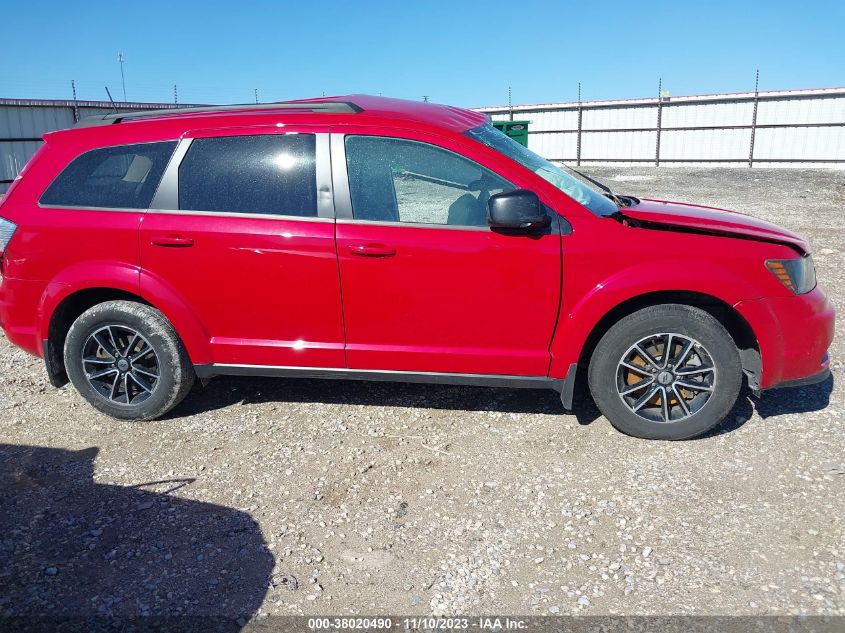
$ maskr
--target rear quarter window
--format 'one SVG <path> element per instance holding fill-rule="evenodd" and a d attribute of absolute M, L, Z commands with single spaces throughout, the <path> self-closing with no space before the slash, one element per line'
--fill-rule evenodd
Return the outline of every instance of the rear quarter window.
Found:
<path fill-rule="evenodd" d="M 59 206 L 140 209 L 145 209 L 149 207 L 167 164 L 176 146 L 176 141 L 168 141 L 117 146 L 97 149 L 86 152 L 74 159 L 49 186 L 40 199 L 41 204 Z"/>

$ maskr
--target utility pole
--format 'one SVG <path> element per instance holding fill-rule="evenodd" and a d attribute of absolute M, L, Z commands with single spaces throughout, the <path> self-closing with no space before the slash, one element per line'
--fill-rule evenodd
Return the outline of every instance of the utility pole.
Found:
<path fill-rule="evenodd" d="M 174 100 L 174 104 L 178 105 L 178 95 L 177 86 L 175 83 L 173 87 Z"/>
<path fill-rule="evenodd" d="M 513 120 L 514 116 L 512 104 L 512 90 L 510 84 L 508 87 L 508 99 L 509 117 L 511 121 Z"/>
<path fill-rule="evenodd" d="M 581 165 L 582 132 L 582 120 L 583 116 L 581 88 L 581 82 L 578 82 L 578 112 L 576 158 L 577 167 Z"/>
<path fill-rule="evenodd" d="M 118 61 L 120 65 L 123 92 L 124 102 L 128 101 L 127 100 L 126 91 L 124 70 L 124 66 L 125 58 L 122 52 L 118 54 Z"/>
<path fill-rule="evenodd" d="M 656 137 L 655 156 L 655 167 L 659 167 L 660 163 L 660 145 L 661 139 L 662 117 L 662 104 L 663 100 L 662 79 L 661 77 L 659 80 L 658 92 L 657 115 Z"/>
<path fill-rule="evenodd" d="M 750 144 L 748 164 L 749 168 L 753 167 L 753 161 L 755 140 L 757 123 L 757 117 L 759 97 L 759 69 L 756 70 L 755 85 L 753 108 L 751 128 Z"/>
<path fill-rule="evenodd" d="M 73 104 L 73 117 L 75 123 L 79 121 L 79 114 L 77 102 L 77 95 L 75 83 L 75 80 L 72 80 L 71 83 L 72 88 Z"/>
<path fill-rule="evenodd" d="M 423 95 L 422 98 L 423 102 L 428 102 L 429 100 L 429 95 Z"/>
<path fill-rule="evenodd" d="M 258 90 L 257 88 L 254 89 L 255 103 L 257 104 L 259 103 Z"/>

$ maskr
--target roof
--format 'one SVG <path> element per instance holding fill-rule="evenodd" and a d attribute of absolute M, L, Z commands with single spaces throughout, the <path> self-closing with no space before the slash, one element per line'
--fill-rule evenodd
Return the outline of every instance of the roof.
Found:
<path fill-rule="evenodd" d="M 250 104 L 205 106 L 117 112 L 83 118 L 75 127 L 85 127 L 110 125 L 128 121 L 153 120 L 177 120 L 218 115 L 276 115 L 282 112 L 304 114 L 328 114 L 360 116 L 364 119 L 390 119 L 438 127 L 460 132 L 484 123 L 488 119 L 485 114 L 445 105 L 367 95 L 347 95 L 261 104 Z M 372 122 L 363 119 L 361 123 Z"/>
<path fill-rule="evenodd" d="M 297 103 L 315 103 L 340 100 L 354 103 L 362 109 L 362 113 L 371 116 L 398 119 L 441 127 L 460 132 L 485 123 L 488 119 L 487 115 L 471 110 L 428 102 L 415 101 L 362 94 L 355 94 L 339 97 L 324 97 L 297 101 Z"/>

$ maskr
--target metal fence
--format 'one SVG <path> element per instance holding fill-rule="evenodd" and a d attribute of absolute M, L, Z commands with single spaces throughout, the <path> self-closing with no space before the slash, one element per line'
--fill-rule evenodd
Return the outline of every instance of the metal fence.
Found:
<path fill-rule="evenodd" d="M 529 147 L 547 159 L 576 164 L 681 165 L 813 167 L 823 166 L 845 168 L 845 87 L 813 90 L 778 91 L 606 101 L 487 107 L 475 108 L 498 120 L 516 119 L 529 121 Z"/>
<path fill-rule="evenodd" d="M 547 159 L 577 164 L 754 166 L 821 167 L 845 168 L 845 87 L 812 90 L 778 91 L 606 101 L 488 107 L 476 108 L 498 120 L 529 119 L 529 147 Z M 71 126 L 82 117 L 112 112 L 181 107 L 171 103 L 153 103 L 57 100 L 0 99 L 0 190 L 2 194 L 42 143 L 42 134 Z"/>

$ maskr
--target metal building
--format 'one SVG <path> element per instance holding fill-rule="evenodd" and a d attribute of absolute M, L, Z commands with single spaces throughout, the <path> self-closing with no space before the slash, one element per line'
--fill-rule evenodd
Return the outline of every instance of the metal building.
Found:
<path fill-rule="evenodd" d="M 133 111 L 151 109 L 183 107 L 169 104 L 119 102 L 114 104 L 104 101 L 96 101 L 0 99 L 0 194 L 2 194 L 42 143 L 41 137 L 45 133 L 73 126 L 80 118 L 117 111 Z"/>
<path fill-rule="evenodd" d="M 475 108 L 490 115 L 495 120 L 518 119 L 530 121 L 528 147 L 548 159 L 577 164 L 678 165 L 816 167 L 845 168 L 845 87 L 809 90 L 777 91 L 622 100 L 488 107 Z"/>

